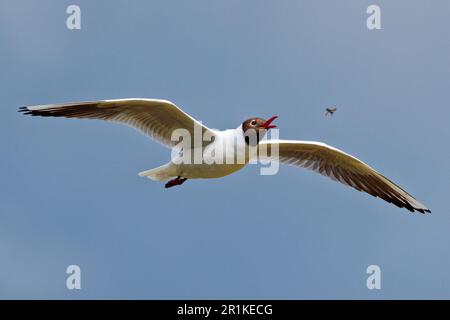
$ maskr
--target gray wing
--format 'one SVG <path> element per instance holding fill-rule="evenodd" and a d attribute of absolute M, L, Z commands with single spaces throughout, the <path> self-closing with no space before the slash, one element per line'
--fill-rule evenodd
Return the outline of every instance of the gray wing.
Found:
<path fill-rule="evenodd" d="M 56 104 L 32 106 L 20 108 L 19 111 L 27 115 L 49 117 L 58 117 L 88 119 L 97 119 L 121 123 L 132 127 L 138 130 L 157 141 L 169 147 L 175 147 L 180 141 L 171 141 L 172 132 L 177 129 L 187 129 L 191 135 L 192 140 L 194 136 L 194 131 L 203 134 L 208 131 L 211 137 L 214 135 L 213 131 L 200 123 L 169 101 L 153 99 L 123 99 L 73 103 Z"/>
<path fill-rule="evenodd" d="M 267 155 L 273 160 L 277 160 L 282 163 L 296 166 L 312 170 L 339 182 L 352 187 L 359 191 L 368 193 L 375 197 L 381 198 L 388 202 L 392 203 L 399 207 L 404 208 L 412 212 L 417 211 L 422 213 L 431 212 L 431 211 L 399 186 L 394 183 L 360 160 L 342 151 L 322 143 L 310 141 L 276 140 L 262 140 L 259 145 L 260 156 L 264 155 L 264 151 L 261 147 L 267 148 Z M 279 157 L 276 157 L 276 148 L 278 148 Z"/>

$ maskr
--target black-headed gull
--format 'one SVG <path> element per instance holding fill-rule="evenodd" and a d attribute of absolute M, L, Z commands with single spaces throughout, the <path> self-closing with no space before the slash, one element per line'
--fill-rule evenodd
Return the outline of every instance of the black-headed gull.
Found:
<path fill-rule="evenodd" d="M 193 118 L 169 101 L 152 99 L 140 99 L 136 98 L 87 102 L 56 104 L 23 107 L 18 111 L 34 116 L 98 119 L 122 123 L 135 128 L 173 150 L 171 161 L 163 166 L 142 172 L 138 174 L 158 181 L 172 179 L 166 184 L 166 188 L 181 184 L 188 179 L 202 179 L 223 177 L 239 170 L 256 158 L 264 158 L 312 170 L 361 191 L 365 192 L 413 212 L 417 211 L 423 213 L 431 211 L 400 187 L 360 160 L 340 150 L 319 142 L 294 140 L 269 140 L 263 139 L 268 129 L 275 128 L 272 122 L 275 116 L 267 120 L 255 117 L 245 121 L 235 129 L 220 131 L 209 128 Z M 173 138 L 176 131 L 189 136 L 190 150 L 179 150 L 180 141 Z M 203 158 L 198 162 L 176 161 L 188 153 L 195 154 L 197 150 Z M 219 156 L 223 161 L 216 161 L 218 151 L 231 144 L 233 147 L 234 153 L 231 160 L 228 154 Z M 236 154 L 244 150 L 242 161 L 236 161 Z M 201 136 L 200 144 L 196 139 L 196 134 Z M 261 153 L 263 149 L 268 153 Z"/>

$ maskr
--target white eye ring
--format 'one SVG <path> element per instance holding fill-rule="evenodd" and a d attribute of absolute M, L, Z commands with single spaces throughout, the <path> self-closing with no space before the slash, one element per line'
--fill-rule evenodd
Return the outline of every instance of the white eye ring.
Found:
<path fill-rule="evenodd" d="M 254 120 L 252 120 L 251 123 L 251 125 L 254 125 L 252 126 L 256 125 L 256 121 Z"/>

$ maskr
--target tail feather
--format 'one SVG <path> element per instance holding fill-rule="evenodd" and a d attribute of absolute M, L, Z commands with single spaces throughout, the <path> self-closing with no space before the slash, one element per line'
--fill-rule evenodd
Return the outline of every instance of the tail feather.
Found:
<path fill-rule="evenodd" d="M 140 172 L 138 176 L 146 177 L 152 180 L 159 181 L 163 181 L 171 178 L 177 176 L 175 168 L 170 163 L 159 167 Z"/>

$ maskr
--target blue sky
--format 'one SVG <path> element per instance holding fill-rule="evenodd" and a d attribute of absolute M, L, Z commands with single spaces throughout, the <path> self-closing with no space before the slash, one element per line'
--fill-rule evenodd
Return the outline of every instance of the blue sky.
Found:
<path fill-rule="evenodd" d="M 450 223 L 449 186 L 450 177 L 449 124 L 450 26 L 448 1 L 376 1 L 381 8 L 382 30 L 369 31 L 366 26 L 366 9 L 373 1 L 206 1 L 0 1 L 0 92 L 1 100 L 0 134 L 2 182 L 0 186 L 0 298 L 83 298 L 168 299 L 239 298 L 310 299 L 450 298 Z M 428 215 L 413 214 L 310 172 L 283 166 L 276 176 L 260 176 L 256 165 L 220 180 L 187 181 L 183 186 L 167 190 L 161 184 L 137 176 L 138 172 L 167 162 L 171 152 L 127 127 L 97 121 L 33 118 L 19 115 L 16 108 L 26 105 L 130 97 L 161 98 L 171 100 L 212 128 L 234 128 L 251 116 L 267 117 L 277 113 L 281 138 L 324 141 L 360 158 L 408 190 L 433 211 Z M 82 8 L 82 30 L 71 31 L 66 28 L 66 6 L 76 3 Z M 65 286 L 67 265 L 78 264 L 82 271 L 82 290 L 69 291 Z M 367 265 L 380 265 L 382 273 L 382 290 L 366 289 Z M 324 118 L 324 108 L 333 104 L 339 109 L 333 118 Z"/>

